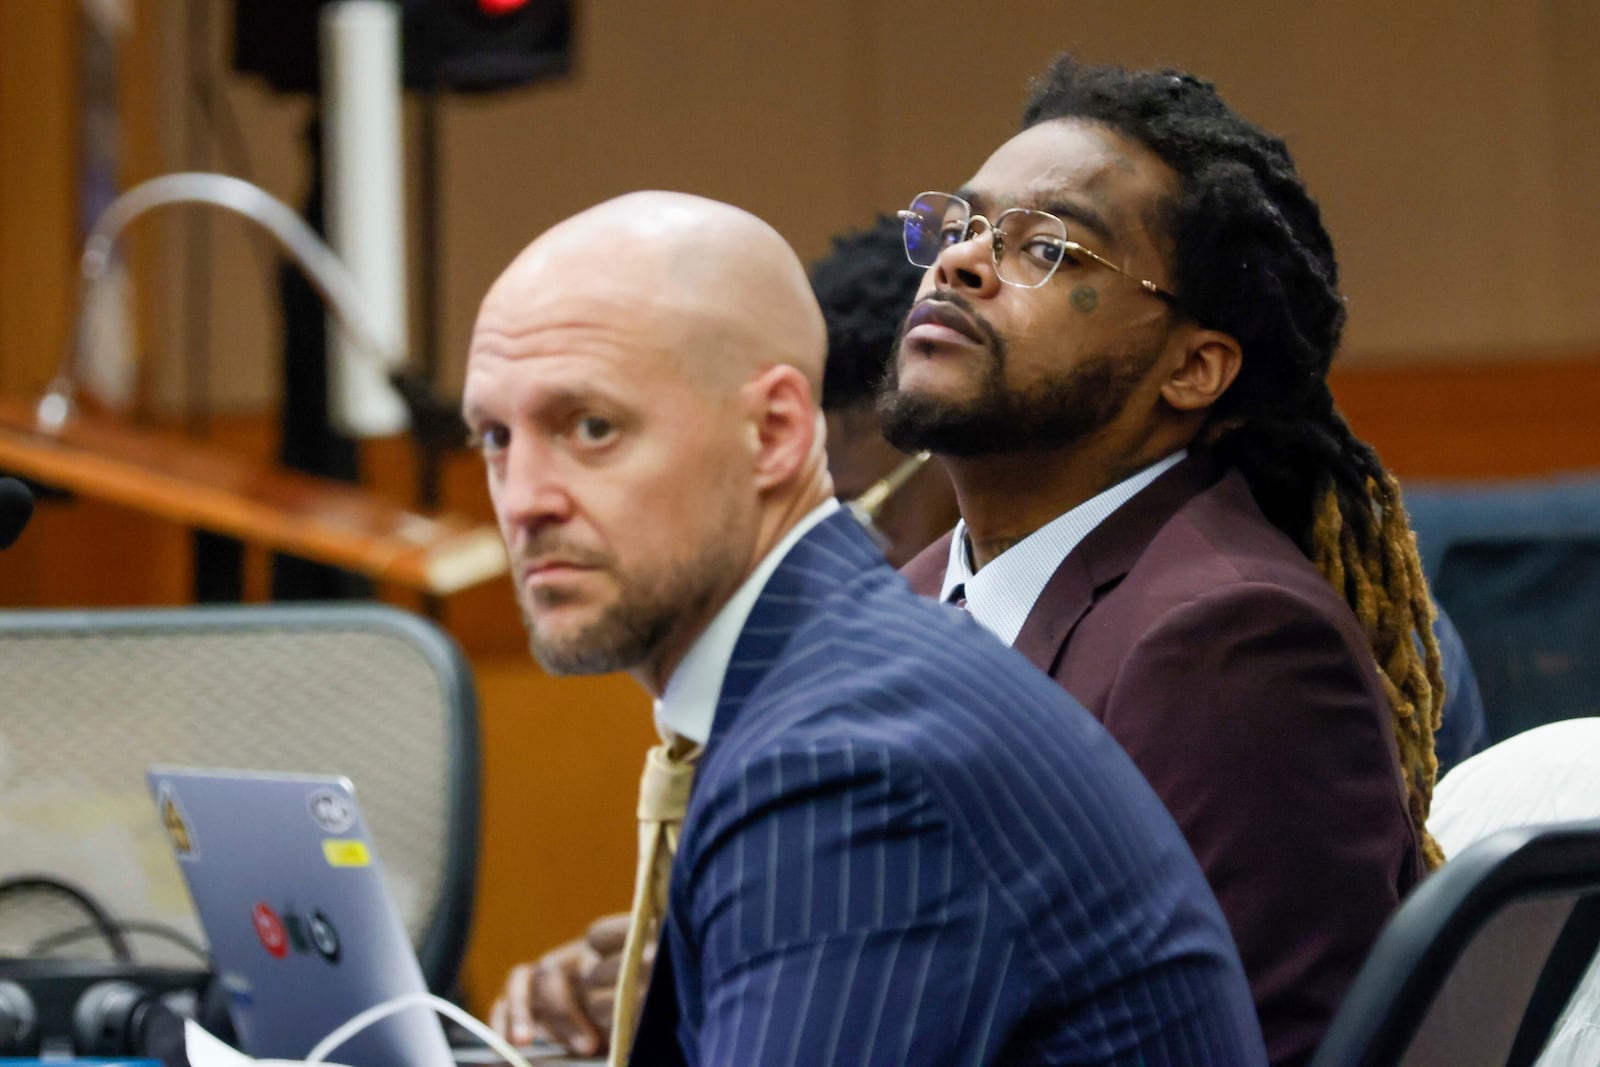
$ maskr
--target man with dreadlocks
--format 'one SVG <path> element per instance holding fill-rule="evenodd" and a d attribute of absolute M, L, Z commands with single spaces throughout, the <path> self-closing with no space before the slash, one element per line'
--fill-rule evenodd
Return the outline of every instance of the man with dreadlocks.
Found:
<path fill-rule="evenodd" d="M 954 481 L 963 521 L 905 569 L 919 590 L 959 603 L 1077 696 L 1127 748 L 1183 828 L 1226 912 L 1244 962 L 1274 1064 L 1305 1062 L 1394 905 L 1441 855 L 1423 831 L 1435 773 L 1432 739 L 1442 689 L 1427 592 L 1395 481 L 1337 413 L 1325 379 L 1346 318 L 1331 241 L 1283 143 L 1236 115 L 1207 83 L 1183 74 L 1085 66 L 1062 57 L 1036 85 L 1019 134 L 997 149 L 958 194 L 924 193 L 903 214 L 908 257 L 927 269 L 877 406 L 887 437 L 901 449 L 936 452 Z"/>

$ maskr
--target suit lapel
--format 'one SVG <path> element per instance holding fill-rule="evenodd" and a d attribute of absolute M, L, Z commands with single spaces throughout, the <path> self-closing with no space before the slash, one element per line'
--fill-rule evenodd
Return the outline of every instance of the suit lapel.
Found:
<path fill-rule="evenodd" d="M 1046 584 L 1017 637 L 1014 647 L 1044 672 L 1053 674 L 1072 632 L 1095 601 L 1125 576 L 1159 531 L 1184 504 L 1217 480 L 1212 462 L 1192 451 L 1189 457 L 1166 472 L 1104 520 L 1068 554 Z"/>
<path fill-rule="evenodd" d="M 955 531 L 951 530 L 919 553 L 901 569 L 901 573 L 907 580 L 914 592 L 924 597 L 937 598 L 941 592 L 950 557 L 950 547 Z"/>
<path fill-rule="evenodd" d="M 1014 648 L 1045 673 L 1052 673 L 1067 638 L 1093 602 L 1095 586 L 1080 554 L 1081 544 L 1062 563 L 1052 575 L 1026 619 L 1013 644 Z M 1120 513 L 1120 509 L 1104 523 L 1108 526 Z"/>
<path fill-rule="evenodd" d="M 837 592 L 843 583 L 872 568 L 886 566 L 880 551 L 848 511 L 841 509 L 814 527 L 790 550 L 766 583 L 737 640 L 719 697 L 716 713 L 696 781 L 717 774 L 718 741 L 727 733 L 750 696 L 780 658 L 792 635 L 808 620 L 816 603 Z M 670 1065 L 688 1063 L 678 1036 L 686 1008 L 691 1018 L 701 1009 L 696 946 L 691 933 L 682 926 L 676 905 L 684 888 L 685 875 L 679 864 L 672 875 L 674 907 L 669 910 L 658 945 L 657 961 L 645 998 L 631 1061 Z M 692 799 L 684 834 L 693 833 L 694 807 Z M 687 847 L 687 835 L 679 853 Z"/>
<path fill-rule="evenodd" d="M 847 510 L 841 509 L 808 532 L 786 555 L 764 587 L 737 641 L 724 680 L 708 744 L 710 750 L 736 719 L 740 708 L 781 655 L 795 631 L 808 619 L 814 605 L 839 589 L 840 585 L 867 569 L 885 565 L 881 553 Z"/>

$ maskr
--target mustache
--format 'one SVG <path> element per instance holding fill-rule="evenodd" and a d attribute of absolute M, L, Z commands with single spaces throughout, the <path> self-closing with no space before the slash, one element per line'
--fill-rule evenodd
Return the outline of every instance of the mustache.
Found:
<path fill-rule="evenodd" d="M 876 384 L 875 393 L 879 395 L 892 391 L 898 386 L 897 359 L 905 337 L 912 312 L 922 305 L 933 303 L 945 303 L 965 313 L 974 324 L 999 365 L 1003 366 L 1006 358 L 1006 345 L 999 333 L 982 315 L 968 298 L 956 291 L 937 290 L 921 300 L 914 302 L 902 317 L 894 339 L 893 346 L 886 355 L 883 371 Z"/>
<path fill-rule="evenodd" d="M 985 344 L 997 354 L 1003 354 L 1004 343 L 998 332 L 977 309 L 972 301 L 959 292 L 951 290 L 937 290 L 921 300 L 915 302 L 902 318 L 895 340 L 895 348 L 897 352 L 908 328 L 911 312 L 924 305 L 940 303 L 949 305 L 963 312 L 975 325 L 983 337 Z"/>
<path fill-rule="evenodd" d="M 552 532 L 548 534 L 535 534 L 526 541 L 514 555 L 513 564 L 527 564 L 556 560 L 579 566 L 604 567 L 612 562 L 611 555 L 603 551 L 564 541 L 561 537 Z"/>

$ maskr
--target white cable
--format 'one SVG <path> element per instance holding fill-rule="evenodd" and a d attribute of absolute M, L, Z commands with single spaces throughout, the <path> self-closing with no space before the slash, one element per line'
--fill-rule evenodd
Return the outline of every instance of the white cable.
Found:
<path fill-rule="evenodd" d="M 460 1024 L 515 1067 L 531 1067 L 528 1061 L 512 1046 L 487 1026 L 453 1003 L 429 993 L 413 993 L 400 996 L 366 1009 L 338 1027 L 316 1045 L 304 1060 L 307 1065 L 321 1063 L 330 1053 L 373 1024 L 412 1006 L 429 1006 Z"/>

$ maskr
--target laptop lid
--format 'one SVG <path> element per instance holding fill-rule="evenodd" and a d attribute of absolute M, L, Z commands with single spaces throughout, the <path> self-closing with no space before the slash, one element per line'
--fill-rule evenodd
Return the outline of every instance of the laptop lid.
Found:
<path fill-rule="evenodd" d="M 415 953 L 387 891 L 373 844 L 349 780 L 339 777 L 152 766 L 147 781 L 211 947 L 214 964 L 243 1050 L 260 1058 L 302 1059 L 318 1041 L 361 1011 L 400 996 L 427 992 Z M 331 1058 L 352 1067 L 437 1067 L 453 1062 L 441 1028 L 431 1009 L 415 1006 L 377 1023 L 335 1051 Z"/>

